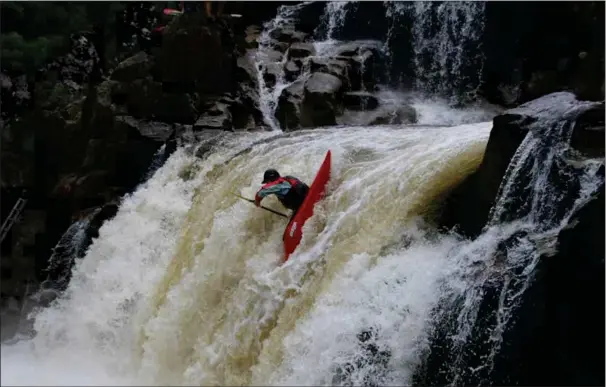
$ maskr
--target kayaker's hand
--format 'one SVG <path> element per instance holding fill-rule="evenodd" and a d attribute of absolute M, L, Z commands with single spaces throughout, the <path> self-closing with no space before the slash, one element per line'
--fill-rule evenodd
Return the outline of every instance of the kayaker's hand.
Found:
<path fill-rule="evenodd" d="M 255 200 L 255 203 L 256 207 L 260 207 L 260 201 L 259 200 Z"/>

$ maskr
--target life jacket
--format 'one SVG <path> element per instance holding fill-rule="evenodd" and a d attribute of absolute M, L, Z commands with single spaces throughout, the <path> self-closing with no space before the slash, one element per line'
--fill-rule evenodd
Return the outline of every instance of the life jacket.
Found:
<path fill-rule="evenodd" d="M 287 181 L 292 187 L 286 195 L 282 196 L 276 195 L 281 203 L 285 207 L 294 211 L 298 210 L 307 195 L 309 188 L 307 185 L 298 179 L 292 176 L 284 176 L 279 178 L 275 181 L 269 184 L 273 185 L 281 183 Z"/>

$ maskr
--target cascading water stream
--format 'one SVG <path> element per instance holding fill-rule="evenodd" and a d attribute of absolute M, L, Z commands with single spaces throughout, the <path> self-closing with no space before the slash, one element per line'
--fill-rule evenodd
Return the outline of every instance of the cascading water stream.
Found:
<path fill-rule="evenodd" d="M 414 20 L 412 29 L 414 54 L 413 58 L 416 77 L 416 88 L 425 92 L 452 98 L 468 97 L 473 99 L 480 83 L 482 56 L 481 47 L 479 43 L 484 26 L 484 16 L 485 4 L 481 2 L 444 2 L 440 3 L 426 2 L 415 2 L 412 6 Z"/>
<path fill-rule="evenodd" d="M 391 38 L 402 29 L 410 27 L 412 43 L 411 57 L 415 80 L 413 90 L 417 94 L 414 101 L 419 102 L 428 99 L 442 98 L 449 104 L 476 100 L 483 60 L 479 42 L 483 32 L 484 5 L 477 3 L 426 3 L 420 2 L 410 3 L 385 2 L 385 11 L 389 26 L 383 44 L 379 49 L 380 55 L 384 56 L 387 71 L 391 74 L 394 70 L 392 60 L 394 53 L 400 50 L 398 41 Z M 276 50 L 276 38 L 281 30 L 293 30 L 299 14 L 310 2 L 280 7 L 277 16 L 265 25 L 259 40 L 259 48 L 256 54 L 257 80 L 260 98 L 259 104 L 265 121 L 272 129 L 279 130 L 280 126 L 275 116 L 280 96 L 285 89 L 296 81 L 309 77 L 309 59 L 315 57 L 332 57 L 342 42 L 336 39 L 346 22 L 348 14 L 357 12 L 356 2 L 326 2 L 319 26 L 315 30 L 313 43 L 316 55 L 303 59 L 301 74 L 292 83 L 286 80 L 284 68 L 287 61 L 288 51 L 282 54 Z M 364 72 L 365 61 L 361 61 L 360 71 Z M 269 85 L 265 77 L 275 79 Z M 367 89 L 362 82 L 361 92 Z"/>
<path fill-rule="evenodd" d="M 274 130 L 280 130 L 280 126 L 275 117 L 278 101 L 282 91 L 293 83 L 286 80 L 284 69 L 288 56 L 288 50 L 281 55 L 274 49 L 275 41 L 273 34 L 284 29 L 294 29 L 295 22 L 298 14 L 304 7 L 308 6 L 312 2 L 305 2 L 290 6 L 281 6 L 276 17 L 264 25 L 264 29 L 258 40 L 259 47 L 255 56 L 255 63 L 257 71 L 257 82 L 259 86 L 259 106 L 267 125 Z M 316 30 L 316 39 L 313 43 L 318 56 L 325 55 L 339 42 L 332 36 L 344 23 L 348 7 L 351 7 L 351 2 L 346 1 L 342 2 L 327 2 L 320 26 Z M 308 74 L 308 57 L 303 64 L 303 70 L 297 79 L 305 78 Z M 265 77 L 266 72 L 273 74 L 275 81 L 273 86 L 268 86 Z M 321 33 L 325 29 L 325 34 Z"/>
<path fill-rule="evenodd" d="M 284 55 L 274 56 L 272 32 L 291 24 L 305 3 L 281 7 L 276 18 L 265 25 L 256 58 L 260 110 L 273 132 L 225 133 L 203 160 L 180 148 L 143 184 L 123 200 L 116 216 L 102 225 L 97 238 L 74 268 L 68 289 L 49 307 L 35 311 L 34 338 L 1 346 L 2 385 L 409 385 L 429 346 L 437 313 L 454 313 L 455 332 L 448 338 L 456 353 L 450 364 L 453 385 L 463 380 L 462 373 L 490 369 L 520 299 L 528 287 L 541 256 L 553 252 L 553 236 L 597 188 L 599 162 L 584 160 L 575 199 L 563 214 L 550 210 L 562 192 L 548 191 L 549 171 L 564 158 L 572 126 L 547 119 L 552 112 L 546 109 L 544 122 L 554 142 L 544 141 L 531 130 L 511 161 L 487 228 L 473 241 L 436 231 L 432 222 L 441 198 L 475 170 L 482 160 L 494 113 L 481 110 L 455 110 L 428 100 L 411 102 L 419 115 L 416 126 L 341 126 L 282 134 L 274 116 L 279 95 L 288 84 L 284 78 Z M 389 5 L 392 15 L 413 14 L 418 89 L 452 97 L 458 89 L 473 90 L 477 85 L 466 67 L 465 48 L 481 34 L 483 5 L 471 3 L 416 4 L 412 6 Z M 303 241 L 287 263 L 279 266 L 285 221 L 236 198 L 233 191 L 251 198 L 260 184 L 263 171 L 270 165 L 310 183 L 328 148 L 333 152 L 333 169 L 328 194 L 305 225 Z M 465 347 L 476 331 L 486 285 L 496 290 L 495 324 L 483 330 L 491 349 L 476 370 L 465 370 Z M 314 43 L 317 53 L 328 55 L 339 42 L 335 38 L 350 9 L 349 3 L 330 3 L 325 10 L 326 35 Z M 267 87 L 264 72 L 268 65 L 280 67 L 274 87 Z M 513 212 L 509 200 L 523 190 L 524 211 Z M 516 187 L 522 173 L 531 176 L 529 187 Z M 585 107 L 571 101 L 569 113 L 572 118 Z M 270 196 L 263 204 L 281 210 L 278 200 Z M 397 105 L 403 101 L 396 92 L 383 93 Z"/>
<path fill-rule="evenodd" d="M 343 128 L 303 131 L 259 144 L 272 133 L 225 134 L 225 139 L 203 163 L 178 150 L 156 174 L 123 203 L 116 217 L 106 222 L 84 258 L 75 266 L 69 288 L 53 305 L 36 313 L 35 338 L 2 348 L 2 384 L 157 384 L 342 384 L 368 380 L 390 384 L 408 380 L 424 345 L 428 315 L 440 295 L 439 284 L 448 266 L 445 254 L 459 242 L 451 236 L 434 242 L 416 219 L 433 212 L 434 199 L 467 176 L 479 163 L 489 133 L 490 122 L 446 128 Z M 268 164 L 278 164 L 282 173 L 294 173 L 306 181 L 311 180 L 328 147 L 333 151 L 333 177 L 330 195 L 305 226 L 303 243 L 287 263 L 278 267 L 284 221 L 228 194 L 233 191 L 252 196 Z M 368 357 L 374 344 L 383 351 L 386 361 L 375 364 Z M 278 206 L 271 198 L 265 205 Z M 400 245 L 403 234 L 409 243 Z"/>
<path fill-rule="evenodd" d="M 455 102 L 461 101 L 465 102 L 475 100 L 480 85 L 483 62 L 481 39 L 484 29 L 484 20 L 485 4 L 481 2 L 429 2 L 420 1 L 411 3 L 401 2 L 385 2 L 386 15 L 389 25 L 384 50 L 389 59 L 393 55 L 392 51 L 402 49 L 391 38 L 405 26 L 410 25 L 412 52 L 410 53 L 414 75 L 414 89 L 429 96 L 439 96 Z"/>
<path fill-rule="evenodd" d="M 444 309 L 448 314 L 455 310 L 456 322 L 450 343 L 454 354 L 449 363 L 452 385 L 459 385 L 469 379 L 469 373 L 478 375 L 473 380 L 488 383 L 507 331 L 511 328 L 512 319 L 532 283 L 541 259 L 552 256 L 557 252 L 557 237 L 559 232 L 569 224 L 570 217 L 596 195 L 598 190 L 603 186 L 603 159 L 577 158 L 576 152 L 568 145 L 578 116 L 594 106 L 594 102 L 579 102 L 570 94 L 555 93 L 532 103 L 533 116 L 539 118 L 530 125 L 528 132 L 512 158 L 502 182 L 497 199 L 481 236 L 450 258 L 460 263 L 455 275 L 462 279 L 463 286 L 448 294 Z M 488 348 L 480 363 L 473 369 L 465 359 L 468 354 L 472 334 L 485 338 Z M 487 296 L 492 291 L 497 300 L 492 320 L 484 318 L 480 323 L 479 314 Z M 519 107 L 522 112 L 531 107 Z M 516 114 L 518 110 L 514 109 L 509 113 Z M 558 180 L 567 182 L 563 186 Z"/>
<path fill-rule="evenodd" d="M 281 130 L 275 118 L 275 113 L 277 106 L 277 101 L 283 89 L 288 86 L 284 80 L 284 66 L 287 54 L 279 55 L 272 45 L 273 41 L 272 34 L 273 33 L 293 24 L 297 14 L 303 7 L 307 6 L 311 2 L 304 2 L 299 4 L 288 6 L 284 5 L 279 7 L 277 16 L 265 24 L 262 32 L 258 39 L 259 47 L 256 52 L 255 57 L 255 64 L 257 72 L 257 82 L 259 89 L 259 107 L 265 122 L 272 130 Z M 264 74 L 268 71 L 271 71 L 277 75 L 274 87 L 268 87 Z"/>
<path fill-rule="evenodd" d="M 325 9 L 318 26 L 315 31 L 316 40 L 321 41 L 330 41 L 335 40 L 335 35 L 342 27 L 345 22 L 348 8 L 355 4 L 355 2 L 349 1 L 332 1 L 326 3 Z"/>

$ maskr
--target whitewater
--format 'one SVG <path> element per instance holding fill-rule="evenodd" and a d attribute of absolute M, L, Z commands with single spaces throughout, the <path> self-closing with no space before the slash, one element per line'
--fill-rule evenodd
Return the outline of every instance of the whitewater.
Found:
<path fill-rule="evenodd" d="M 389 385 L 408 381 L 428 334 L 429 314 L 452 270 L 446 257 L 460 242 L 455 236 L 437 236 L 428 223 L 442 196 L 479 166 L 491 127 L 490 121 L 449 127 L 428 126 L 392 127 L 342 127 L 302 131 L 287 135 L 272 132 L 227 134 L 204 161 L 181 148 L 149 180 L 124 200 L 116 217 L 105 223 L 86 255 L 74 269 L 69 289 L 55 304 L 37 313 L 34 328 L 38 334 L 32 339 L 2 346 L 2 385 L 119 385 L 152 384 L 191 385 L 332 384 L 336 369 L 343 367 L 365 351 L 356 336 L 367 329 L 376 330 L 375 345 L 391 354 L 382 379 Z M 327 198 L 317 206 L 316 213 L 304 226 L 304 240 L 286 264 L 279 265 L 285 220 L 234 197 L 231 192 L 252 197 L 268 165 L 311 182 L 328 148 L 333 152 L 333 172 Z M 350 377 L 354 384 L 376 370 L 374 365 L 357 368 Z M 267 199 L 267 206 L 283 211 L 277 200 Z"/>
<path fill-rule="evenodd" d="M 454 109 L 438 99 L 386 90 L 381 93 L 382 104 L 410 104 L 418 114 L 417 125 L 373 126 L 341 126 L 284 133 L 273 117 L 280 92 L 288 85 L 281 75 L 272 91 L 264 85 L 262 73 L 268 31 L 285 23 L 304 5 L 285 7 L 261 34 L 257 66 L 261 109 L 271 132 L 226 133 L 200 158 L 194 149 L 180 148 L 145 183 L 123 199 L 117 215 L 102 226 L 83 259 L 76 262 L 68 289 L 49 307 L 33 311 L 35 337 L 1 344 L 1 385 L 409 385 L 432 335 L 432 313 L 447 289 L 465 289 L 463 261 L 451 258 L 471 243 L 454 234 L 439 233 L 433 222 L 447 193 L 480 166 L 496 112 L 477 107 Z M 232 192 L 251 198 L 260 186 L 264 170 L 271 167 L 311 183 L 328 149 L 332 150 L 332 174 L 327 193 L 303 228 L 303 240 L 288 262 L 281 264 L 285 220 L 237 198 Z M 329 51 L 338 41 L 335 37 L 350 5 L 344 2 L 327 4 L 325 39 L 314 42 L 319 51 Z M 268 197 L 263 205 L 286 213 L 276 198 Z"/>

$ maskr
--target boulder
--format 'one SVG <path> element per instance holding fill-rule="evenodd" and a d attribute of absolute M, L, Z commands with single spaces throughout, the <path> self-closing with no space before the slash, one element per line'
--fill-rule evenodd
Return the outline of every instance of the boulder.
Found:
<path fill-rule="evenodd" d="M 291 60 L 295 58 L 305 58 L 310 56 L 315 55 L 315 49 L 312 43 L 293 43 L 288 50 L 288 59 Z"/>
<path fill-rule="evenodd" d="M 279 123 L 282 129 L 286 131 L 300 128 L 301 120 L 300 113 L 301 115 L 301 104 L 303 99 L 305 80 L 303 79 L 299 79 L 284 89 L 279 98 L 275 116 Z"/>
<path fill-rule="evenodd" d="M 547 134 L 549 129 L 561 122 L 577 123 L 571 137 L 571 146 L 575 145 L 589 155 L 604 154 L 604 140 L 594 144 L 597 132 L 603 134 L 603 130 L 590 129 L 602 127 L 604 120 L 603 103 L 593 103 L 577 101 L 573 93 L 560 92 L 547 95 L 504 112 L 493 119 L 493 126 L 482 163 L 476 172 L 471 175 L 452 192 L 446 201 L 440 222 L 443 227 L 448 228 L 456 227 L 463 234 L 469 236 L 477 236 L 488 219 L 489 212 L 496 199 L 497 193 L 512 157 L 530 130 L 540 130 Z M 570 179 L 578 172 L 571 171 L 565 172 L 571 174 Z M 569 164 L 562 160 L 562 168 Z M 555 170 L 553 178 L 558 177 Z M 565 157 L 564 153 L 557 157 Z"/>
<path fill-rule="evenodd" d="M 260 110 L 258 104 L 259 99 L 258 88 L 245 85 L 240 85 L 237 95 L 236 102 L 232 109 L 232 116 L 233 124 L 235 129 L 253 129 L 251 128 L 265 125 L 263 114 Z"/>
<path fill-rule="evenodd" d="M 195 148 L 193 152 L 194 156 L 203 160 L 208 156 L 213 149 L 215 147 L 219 144 L 224 137 L 225 133 L 217 130 L 208 129 L 196 132 Z M 186 174 L 181 174 L 181 178 L 189 176 L 183 176 Z M 185 173 L 189 174 L 188 171 Z"/>
<path fill-rule="evenodd" d="M 80 177 L 77 177 L 72 186 L 72 195 L 77 199 L 98 197 L 100 202 L 104 202 L 104 190 L 106 189 L 114 171 L 102 170 L 94 170 Z"/>
<path fill-rule="evenodd" d="M 397 107 L 385 109 L 379 113 L 379 115 L 373 119 L 370 123 L 370 125 L 392 125 L 413 124 L 417 122 L 417 115 L 416 111 L 412 106 L 406 105 L 402 105 Z"/>
<path fill-rule="evenodd" d="M 368 50 L 359 55 L 354 56 L 350 58 L 350 64 L 351 68 L 349 72 L 349 78 L 352 91 L 353 90 L 374 90 L 378 79 L 377 67 L 378 65 L 378 58 L 375 52 Z"/>
<path fill-rule="evenodd" d="M 135 117 L 144 118 L 150 117 L 155 111 L 158 102 L 162 97 L 163 92 L 161 83 L 155 82 L 150 78 L 140 79 L 127 83 L 116 82 L 110 85 L 103 85 L 110 88 L 111 101 L 119 106 L 124 105 L 128 114 Z"/>
<path fill-rule="evenodd" d="M 173 126 L 162 122 L 158 122 L 142 120 L 127 116 L 121 116 L 115 118 L 117 122 L 120 122 L 124 128 L 127 128 L 132 131 L 129 137 L 136 138 L 140 136 L 154 141 L 163 142 L 169 138 L 173 131 Z"/>
<path fill-rule="evenodd" d="M 495 384 L 536 385 L 566 384 L 595 385 L 603 382 L 603 355 L 594 356 L 604 339 L 604 315 L 602 311 L 604 282 L 604 176 L 603 139 L 599 145 L 578 153 L 573 147 L 573 138 L 581 149 L 594 135 L 591 129 L 603 126 L 605 106 L 600 102 L 578 101 L 572 93 L 558 92 L 531 101 L 495 117 L 480 167 L 449 194 L 438 224 L 473 239 L 482 233 L 486 225 L 496 225 L 493 236 L 474 246 L 481 250 L 468 253 L 478 266 L 474 292 L 480 295 L 475 306 L 475 327 L 463 344 L 446 339 L 461 334 L 451 323 L 461 316 L 449 306 L 442 308 L 424 365 L 425 375 L 414 384 L 440 385 L 458 377 L 463 385 Z M 506 326 L 497 317 L 502 310 L 502 299 L 515 300 L 511 305 L 514 311 Z M 495 332 L 503 345 L 485 345 Z M 454 365 L 447 360 L 456 357 L 467 359 L 463 363 Z M 487 356 L 493 356 L 494 361 L 489 368 L 483 369 Z M 491 212 L 497 202 L 499 211 Z"/>
<path fill-rule="evenodd" d="M 280 42 L 288 43 L 288 44 L 300 42 L 304 42 L 308 39 L 309 35 L 306 33 L 300 31 L 296 31 L 293 25 L 285 25 L 285 26 L 274 29 L 269 34 L 271 38 Z"/>
<path fill-rule="evenodd" d="M 349 92 L 344 94 L 343 99 L 343 104 L 345 108 L 358 111 L 363 110 L 374 110 L 379 106 L 379 102 L 377 98 L 373 95 L 369 93 L 365 92 Z"/>
<path fill-rule="evenodd" d="M 112 148 L 115 148 L 116 145 L 102 139 L 94 138 L 90 139 L 86 148 L 86 154 L 82 163 L 81 169 L 84 171 L 88 171 L 99 168 L 110 170 L 117 170 L 118 167 L 116 158 Z"/>
<path fill-rule="evenodd" d="M 269 43 L 269 47 L 270 47 L 274 50 L 279 52 L 283 54 L 287 51 L 289 47 L 289 43 L 282 42 L 275 40 L 271 39 Z"/>
<path fill-rule="evenodd" d="M 232 31 L 227 26 L 220 23 L 209 24 L 205 22 L 203 13 L 182 14 L 167 26 L 164 34 L 159 62 L 161 77 L 166 90 L 171 89 L 182 92 L 193 92 L 213 94 L 233 91 L 236 85 L 234 73 L 236 65 L 236 49 Z"/>
<path fill-rule="evenodd" d="M 289 82 L 291 82 L 297 79 L 297 78 L 301 73 L 302 68 L 301 67 L 297 62 L 291 60 L 291 61 L 287 62 L 284 68 L 285 79 Z"/>
<path fill-rule="evenodd" d="M 122 82 L 131 82 L 137 79 L 142 79 L 148 77 L 152 68 L 154 65 L 154 61 L 153 57 L 142 51 L 122 62 L 114 69 L 111 75 L 111 80 Z"/>
<path fill-rule="evenodd" d="M 258 46 L 258 39 L 260 35 L 262 30 L 260 26 L 254 25 L 249 25 L 245 30 L 245 39 L 244 37 L 245 44 L 245 48 L 257 48 Z"/>
<path fill-rule="evenodd" d="M 323 72 L 338 77 L 344 84 L 345 89 L 350 89 L 349 73 L 351 70 L 351 66 L 349 62 L 349 58 L 340 57 L 340 58 L 314 57 L 309 59 L 310 72 Z"/>
<path fill-rule="evenodd" d="M 309 41 L 309 34 L 301 31 L 294 31 L 291 35 L 291 41 L 292 43 L 305 42 Z"/>
<path fill-rule="evenodd" d="M 353 57 L 364 54 L 371 51 L 374 55 L 379 54 L 382 49 L 383 45 L 380 41 L 368 40 L 361 40 L 359 41 L 346 42 L 338 45 L 335 50 L 333 56 L 338 57 L 338 56 L 345 57 Z"/>
<path fill-rule="evenodd" d="M 174 123 L 191 124 L 195 121 L 198 114 L 195 104 L 195 101 L 190 94 L 173 94 L 163 93 L 153 106 L 155 106 L 154 111 L 141 118 L 157 121 L 163 121 L 169 123 Z"/>
<path fill-rule="evenodd" d="M 604 100 L 602 102 L 589 109 L 578 118 L 576 125 L 571 138 L 571 147 L 580 152 L 586 157 L 599 158 L 604 158 L 605 128 L 604 113 L 605 107 Z"/>
<path fill-rule="evenodd" d="M 229 110 L 232 117 L 232 121 L 233 129 L 238 130 L 249 130 L 254 129 L 257 125 L 257 121 L 256 117 L 257 109 L 247 101 L 239 99 L 231 103 Z"/>
<path fill-rule="evenodd" d="M 282 71 L 281 67 L 279 63 L 269 63 L 264 65 L 263 72 L 263 78 L 265 82 L 266 87 L 273 88 L 276 84 L 281 75 Z"/>
<path fill-rule="evenodd" d="M 257 85 L 257 71 L 255 63 L 255 58 L 256 50 L 248 49 L 245 54 L 237 58 L 237 62 L 236 75 L 235 73 L 236 79 L 239 83 L 245 83 L 249 85 Z"/>
<path fill-rule="evenodd" d="M 338 77 L 328 74 L 318 72 L 311 75 L 305 82 L 304 91 L 304 96 L 301 111 L 301 127 L 312 127 L 336 125 L 336 116 L 340 114 L 342 110 L 342 103 L 341 99 L 343 90 L 343 83 Z"/>
<path fill-rule="evenodd" d="M 283 57 L 283 53 L 278 51 L 269 49 L 268 51 L 267 49 L 259 52 L 263 62 L 281 62 Z"/>
<path fill-rule="evenodd" d="M 193 131 L 199 131 L 208 129 L 221 130 L 232 130 L 233 128 L 231 113 L 228 104 L 221 102 L 216 102 L 208 108 L 196 122 L 193 126 Z"/>
<path fill-rule="evenodd" d="M 323 100 L 328 98 L 332 99 L 336 99 L 336 97 L 341 91 L 343 83 L 339 78 L 329 74 L 321 73 L 314 73 L 306 80 L 304 89 L 305 91 L 305 97 L 310 99 L 314 98 L 323 99 Z"/>

